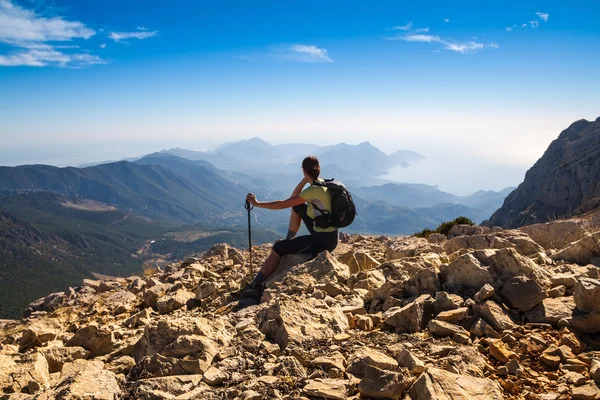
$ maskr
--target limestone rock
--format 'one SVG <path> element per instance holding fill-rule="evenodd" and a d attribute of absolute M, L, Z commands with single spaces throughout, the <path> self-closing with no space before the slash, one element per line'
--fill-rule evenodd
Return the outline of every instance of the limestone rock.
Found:
<path fill-rule="evenodd" d="M 468 335 L 468 331 L 466 331 L 463 327 L 446 322 L 434 319 L 429 321 L 428 328 L 433 335 L 440 337 L 452 337 L 456 334 L 463 334 Z"/>
<path fill-rule="evenodd" d="M 573 297 L 560 297 L 556 298 L 546 298 L 538 305 L 531 310 L 525 313 L 525 315 L 528 321 L 536 323 L 548 323 L 557 326 L 559 321 L 563 319 L 567 319 L 571 317 L 575 308 Z"/>
<path fill-rule="evenodd" d="M 489 284 L 485 284 L 475 295 L 472 299 L 476 302 L 482 302 L 486 300 L 491 298 L 495 293 L 494 287 L 493 286 Z"/>
<path fill-rule="evenodd" d="M 504 398 L 502 391 L 498 383 L 490 379 L 485 378 L 477 378 L 466 375 L 462 375 L 456 374 L 436 368 L 428 368 L 412 386 L 409 393 L 412 400 L 422 400 L 439 399 L 458 400 L 479 399 L 500 400 Z"/>
<path fill-rule="evenodd" d="M 307 378 L 307 373 L 303 365 L 299 362 L 297 358 L 292 356 L 284 356 L 279 359 L 278 365 L 274 368 L 274 372 L 276 375 L 289 376 L 293 376 L 299 378 Z"/>
<path fill-rule="evenodd" d="M 600 257 L 600 249 L 597 244 L 600 242 L 600 231 L 587 235 L 556 253 L 551 256 L 552 259 L 576 263 L 580 265 L 588 265 L 594 257 Z"/>
<path fill-rule="evenodd" d="M 485 320 L 495 329 L 500 331 L 508 329 L 514 329 L 516 325 L 515 324 L 507 313 L 496 303 L 494 301 L 488 300 L 482 305 L 476 305 L 474 308 L 475 313 Z"/>
<path fill-rule="evenodd" d="M 460 257 L 448 265 L 441 273 L 441 278 L 444 288 L 451 291 L 460 290 L 465 287 L 477 290 L 487 284 L 493 285 L 496 284 L 495 277 L 489 267 L 482 265 L 470 252 Z"/>
<path fill-rule="evenodd" d="M 359 377 L 363 377 L 368 366 L 376 367 L 385 370 L 396 370 L 398 367 L 398 362 L 392 358 L 376 350 L 366 347 L 354 353 L 348 360 L 348 367 L 346 368 L 346 372 Z"/>
<path fill-rule="evenodd" d="M 442 291 L 440 291 L 435 294 L 434 312 L 436 315 L 442 312 L 457 309 L 463 305 L 464 301 L 462 297 L 458 295 L 449 293 Z"/>
<path fill-rule="evenodd" d="M 62 328 L 61 324 L 57 320 L 49 318 L 35 319 L 23 332 L 20 339 L 20 346 L 19 351 L 23 352 L 29 348 L 41 346 L 46 343 L 56 338 L 60 332 Z"/>
<path fill-rule="evenodd" d="M 406 383 L 403 375 L 395 372 L 388 371 L 371 366 L 366 367 L 365 375 L 358 385 L 358 389 L 362 397 L 377 399 L 389 399 L 396 400 L 400 399 L 403 393 Z"/>
<path fill-rule="evenodd" d="M 574 286 L 574 299 L 577 309 L 585 313 L 596 312 L 600 312 L 600 280 L 587 278 L 580 278 Z"/>
<path fill-rule="evenodd" d="M 191 400 L 196 396 L 196 398 L 206 398 L 210 399 L 211 390 L 209 386 L 203 383 L 203 375 L 199 374 L 186 375 L 172 376 L 144 379 L 139 380 L 133 383 L 133 395 L 138 399 L 148 400 L 161 399 L 176 399 L 180 396 L 188 396 L 186 397 L 179 397 Z"/>
<path fill-rule="evenodd" d="M 284 349 L 291 342 L 299 343 L 312 340 L 330 339 L 349 328 L 348 321 L 346 317 L 339 306 L 330 307 L 324 301 L 312 298 L 302 301 L 284 300 L 271 305 L 263 312 L 260 329 L 264 334 L 273 339 Z"/>
<path fill-rule="evenodd" d="M 77 359 L 87 359 L 91 353 L 82 347 L 48 347 L 40 349 L 40 354 L 44 356 L 48 364 L 49 373 L 61 372 L 63 365 L 68 362 L 72 362 Z"/>
<path fill-rule="evenodd" d="M 113 333 L 111 330 L 96 324 L 92 324 L 78 329 L 74 336 L 69 341 L 66 346 L 82 347 L 90 352 L 90 357 L 95 357 L 107 354 L 113 351 L 115 347 L 115 338 Z"/>
<path fill-rule="evenodd" d="M 141 338 L 133 348 L 132 355 L 138 364 L 132 371 L 133 376 L 155 376 L 177 375 L 185 373 L 204 373 L 208 368 L 217 354 L 220 347 L 228 347 L 235 333 L 235 328 L 228 323 L 220 319 L 210 321 L 204 318 L 183 316 L 176 318 L 165 318 L 154 321 L 147 325 Z"/>
<path fill-rule="evenodd" d="M 310 362 L 310 366 L 314 368 L 332 369 L 336 369 L 340 371 L 345 371 L 346 360 L 343 354 L 339 352 L 335 352 L 329 356 L 324 356 L 316 358 Z"/>
<path fill-rule="evenodd" d="M 179 289 L 174 293 L 168 296 L 161 298 L 156 302 L 156 306 L 159 314 L 167 314 L 179 309 L 185 306 L 189 300 L 195 298 L 195 294 L 183 289 Z"/>
<path fill-rule="evenodd" d="M 417 375 L 421 373 L 425 370 L 425 363 L 418 358 L 407 349 L 403 349 L 396 357 L 398 364 L 401 367 L 407 368 L 410 372 Z"/>
<path fill-rule="evenodd" d="M 404 307 L 394 307 L 386 311 L 383 315 L 384 323 L 399 329 L 400 331 L 410 333 L 420 332 L 432 317 L 433 311 L 433 305 L 434 301 L 430 295 L 423 295 Z"/>
<path fill-rule="evenodd" d="M 217 386 L 225 382 L 228 378 L 227 374 L 215 367 L 211 367 L 203 374 L 203 381 L 211 386 Z"/>
<path fill-rule="evenodd" d="M 448 322 L 453 323 L 458 323 L 466 318 L 469 312 L 469 308 L 465 307 L 462 307 L 457 309 L 440 312 L 435 318 L 436 320 Z"/>
<path fill-rule="evenodd" d="M 116 315 L 131 312 L 139 305 L 140 301 L 136 295 L 131 292 L 127 290 L 118 290 L 118 291 L 111 293 L 103 300 L 103 304 L 109 309 L 112 314 Z"/>
<path fill-rule="evenodd" d="M 303 390 L 307 395 L 322 399 L 335 400 L 345 400 L 347 391 L 347 381 L 338 379 L 323 379 L 317 378 L 309 381 Z"/>
<path fill-rule="evenodd" d="M 430 243 L 425 238 L 401 237 L 403 238 L 398 238 L 388 244 L 386 251 L 386 258 L 388 261 L 400 259 L 404 257 L 413 257 L 421 254 L 432 253 L 442 254 L 444 251 L 441 246 Z"/>
<path fill-rule="evenodd" d="M 523 277 L 514 277 L 503 284 L 500 295 L 511 308 L 515 308 L 521 311 L 528 311 L 544 300 L 547 296 L 543 288 L 534 280 Z"/>
<path fill-rule="evenodd" d="M 519 228 L 519 230 L 527 234 L 537 243 L 546 249 L 561 249 L 573 242 L 579 240 L 587 233 L 580 222 L 569 220 L 558 220 L 546 223 L 529 225 Z"/>

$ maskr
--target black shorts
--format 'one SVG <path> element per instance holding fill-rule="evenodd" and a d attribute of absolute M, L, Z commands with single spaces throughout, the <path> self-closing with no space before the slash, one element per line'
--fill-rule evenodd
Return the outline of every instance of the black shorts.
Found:
<path fill-rule="evenodd" d="M 338 241 L 338 231 L 328 232 L 315 232 L 313 226 L 313 220 L 307 214 L 307 204 L 303 204 L 292 207 L 293 209 L 302 219 L 311 235 L 299 236 L 292 239 L 287 239 L 276 242 L 273 246 L 273 251 L 280 256 L 291 254 L 306 253 L 311 254 L 313 258 L 319 253 L 326 250 L 331 252 L 337 247 Z"/>

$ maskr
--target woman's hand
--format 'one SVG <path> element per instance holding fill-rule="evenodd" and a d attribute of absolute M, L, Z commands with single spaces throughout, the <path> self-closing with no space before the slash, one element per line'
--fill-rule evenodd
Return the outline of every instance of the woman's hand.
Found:
<path fill-rule="evenodd" d="M 253 193 L 249 193 L 246 198 L 246 202 L 247 201 L 254 206 L 255 206 L 259 203 L 258 202 L 255 195 Z"/>

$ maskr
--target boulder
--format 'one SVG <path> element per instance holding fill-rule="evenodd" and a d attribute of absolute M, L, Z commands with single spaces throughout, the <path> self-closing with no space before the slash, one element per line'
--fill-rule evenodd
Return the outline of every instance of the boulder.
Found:
<path fill-rule="evenodd" d="M 160 315 L 161 314 L 167 314 L 179 309 L 185 306 L 188 301 L 195 298 L 195 294 L 184 289 L 180 289 L 176 291 L 176 292 L 165 297 L 160 298 L 156 303 L 156 307 Z"/>
<path fill-rule="evenodd" d="M 308 276 L 313 281 L 321 283 L 332 282 L 337 282 L 346 283 L 351 274 L 348 266 L 341 263 L 327 251 L 319 253 L 318 257 L 300 264 L 295 264 L 302 260 L 306 260 L 306 255 L 295 255 L 295 257 L 283 257 L 282 261 L 274 274 L 270 276 L 265 285 L 268 288 L 277 288 L 281 291 L 286 291 L 286 286 L 294 286 L 293 281 L 302 276 Z M 285 266 L 284 259 L 291 261 Z"/>
<path fill-rule="evenodd" d="M 133 347 L 132 355 L 138 364 L 132 371 L 130 375 L 134 377 L 144 376 L 153 377 L 191 373 L 205 373 L 221 347 L 228 347 L 235 333 L 235 328 L 225 321 L 221 319 L 210 320 L 200 317 L 183 316 L 178 318 L 166 317 L 153 321 L 145 328 L 143 336 Z"/>
<path fill-rule="evenodd" d="M 434 300 L 429 294 L 420 296 L 412 302 L 403 307 L 394 307 L 387 310 L 383 315 L 383 320 L 385 324 L 397 328 L 400 332 L 413 333 L 418 332 L 423 329 L 433 316 L 433 308 Z"/>
<path fill-rule="evenodd" d="M 388 261 L 400 259 L 404 257 L 413 257 L 423 254 L 432 253 L 441 254 L 445 252 L 442 247 L 438 245 L 430 243 L 425 238 L 407 237 L 400 237 L 388 243 L 388 246 L 386 250 L 386 258 Z"/>
<path fill-rule="evenodd" d="M 342 353 L 338 352 L 335 352 L 329 356 L 324 356 L 316 358 L 310 362 L 310 366 L 314 368 L 321 368 L 327 370 L 332 369 L 336 369 L 340 371 L 345 371 L 346 360 Z"/>
<path fill-rule="evenodd" d="M 405 387 L 407 384 L 402 374 L 385 370 L 372 366 L 368 366 L 366 370 L 363 378 L 358 385 L 358 389 L 362 397 L 374 399 L 388 399 L 397 400 L 401 398 Z"/>
<path fill-rule="evenodd" d="M 409 392 L 411 400 L 425 400 L 436 399 L 459 400 L 481 399 L 492 400 L 502 400 L 504 397 L 501 388 L 498 383 L 490 379 L 484 378 L 477 378 L 466 375 L 460 375 L 436 368 L 428 368 L 411 387 Z"/>
<path fill-rule="evenodd" d="M 494 296 L 495 292 L 495 290 L 493 286 L 489 284 L 486 284 L 474 295 L 473 300 L 476 302 L 482 302 Z"/>
<path fill-rule="evenodd" d="M 456 334 L 463 334 L 468 336 L 468 332 L 463 327 L 446 322 L 434 319 L 428 322 L 428 327 L 429 331 L 434 335 L 440 337 L 452 337 Z"/>
<path fill-rule="evenodd" d="M 118 290 L 118 291 L 110 293 L 102 302 L 104 306 L 108 308 L 109 312 L 114 315 L 117 315 L 125 313 L 129 313 L 135 310 L 140 303 L 140 301 L 136 295 L 131 292 L 127 290 Z"/>
<path fill-rule="evenodd" d="M 39 353 L 44 356 L 48 364 L 49 373 L 61 372 L 62 368 L 64 364 L 79 359 L 87 359 L 91 353 L 82 347 L 47 347 L 39 350 Z"/>
<path fill-rule="evenodd" d="M 304 386 L 303 391 L 306 394 L 315 398 L 333 400 L 345 400 L 347 397 L 347 381 L 339 379 L 326 379 L 316 378 L 318 379 L 311 380 Z"/>
<path fill-rule="evenodd" d="M 436 320 L 448 322 L 453 323 L 458 323 L 463 320 L 468 316 L 469 311 L 469 307 L 463 307 L 453 310 L 443 311 L 438 314 L 435 318 Z"/>
<path fill-rule="evenodd" d="M 537 243 L 548 250 L 553 249 L 561 249 L 567 246 L 571 243 L 581 239 L 587 233 L 580 222 L 571 220 L 558 220 L 546 223 L 529 225 L 519 228 L 519 230 L 527 234 Z"/>
<path fill-rule="evenodd" d="M 436 315 L 442 312 L 457 309 L 463 305 L 464 301 L 462 297 L 458 295 L 441 291 L 435 294 L 434 312 Z"/>
<path fill-rule="evenodd" d="M 290 356 L 279 357 L 279 362 L 273 371 L 276 375 L 287 376 L 291 376 L 299 378 L 307 378 L 307 373 L 304 367 L 296 357 Z"/>
<path fill-rule="evenodd" d="M 349 328 L 348 320 L 338 305 L 330 307 L 325 301 L 312 298 L 300 301 L 290 300 L 282 300 L 272 304 L 263 311 L 260 326 L 260 330 L 268 337 L 273 339 L 282 349 L 292 342 L 299 343 L 308 342 L 314 340 L 330 339 Z"/>
<path fill-rule="evenodd" d="M 459 236 L 466 236 L 479 235 L 490 232 L 492 230 L 487 227 L 477 225 L 459 224 L 455 224 L 449 231 L 447 236 L 449 240 L 450 239 Z"/>
<path fill-rule="evenodd" d="M 403 349 L 396 357 L 399 367 L 407 368 L 411 373 L 417 375 L 421 373 L 425 370 L 425 363 L 418 358 L 407 349 Z"/>
<path fill-rule="evenodd" d="M 488 283 L 492 286 L 497 285 L 494 275 L 490 268 L 481 264 L 478 259 L 474 257 L 472 252 L 461 256 L 447 266 L 441 272 L 440 277 L 444 290 L 459 291 L 466 287 L 478 290 Z"/>
<path fill-rule="evenodd" d="M 600 333 L 600 313 L 589 313 L 587 314 L 579 315 L 575 315 L 567 319 L 561 320 L 559 322 L 559 326 L 568 326 L 573 328 L 583 333 L 591 334 Z"/>
<path fill-rule="evenodd" d="M 62 328 L 61 324 L 57 320 L 50 318 L 39 318 L 30 323 L 25 330 L 23 330 L 20 340 L 20 346 L 19 351 L 23 352 L 32 347 L 37 347 L 57 338 L 58 334 L 61 332 Z"/>
<path fill-rule="evenodd" d="M 82 347 L 90 352 L 90 356 L 92 358 L 110 353 L 114 350 L 116 341 L 114 336 L 113 331 L 103 326 L 99 326 L 96 324 L 91 324 L 77 330 L 74 336 L 67 342 L 67 346 Z"/>
<path fill-rule="evenodd" d="M 574 287 L 574 299 L 577 309 L 585 313 L 596 312 L 600 312 L 600 280 L 587 278 L 579 278 Z"/>
<path fill-rule="evenodd" d="M 560 320 L 570 318 L 572 315 L 575 308 L 575 303 L 572 297 L 559 297 L 555 298 L 546 298 L 538 305 L 529 311 L 525 313 L 525 316 L 529 322 L 538 323 L 547 323 L 556 326 Z"/>
<path fill-rule="evenodd" d="M 22 392 L 32 394 L 49 389 L 50 387 L 50 378 L 48 364 L 45 358 L 40 353 L 35 353 L 24 357 L 15 362 L 4 357 L 0 355 L 0 379 L 1 389 L 5 392 Z"/>
<path fill-rule="evenodd" d="M 487 322 L 495 329 L 499 331 L 510 329 L 514 329 L 516 325 L 506 311 L 496 303 L 493 301 L 489 300 L 481 305 L 474 305 L 474 312 L 482 318 Z"/>
<path fill-rule="evenodd" d="M 593 258 L 600 257 L 600 249 L 599 245 L 600 241 L 600 231 L 588 234 L 579 240 L 569 245 L 551 256 L 552 259 L 575 263 L 581 265 L 586 265 L 590 263 Z"/>
<path fill-rule="evenodd" d="M 545 290 L 534 280 L 523 277 L 514 277 L 505 282 L 500 291 L 500 295 L 509 306 L 520 311 L 528 311 L 540 303 L 547 297 Z"/>
<path fill-rule="evenodd" d="M 346 369 L 346 372 L 358 377 L 363 377 L 368 366 L 376 367 L 381 369 L 395 371 L 398 367 L 398 362 L 392 358 L 383 353 L 373 349 L 366 347 L 355 352 L 348 360 L 348 365 Z"/>

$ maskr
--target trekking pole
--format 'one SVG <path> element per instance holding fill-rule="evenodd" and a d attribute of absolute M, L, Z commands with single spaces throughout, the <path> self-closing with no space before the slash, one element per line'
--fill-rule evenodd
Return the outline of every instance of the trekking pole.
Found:
<path fill-rule="evenodd" d="M 250 278 L 251 280 L 253 276 L 252 255 L 252 250 L 251 229 L 251 217 L 250 213 L 253 208 L 255 208 L 250 204 L 251 203 L 247 200 L 245 204 L 245 209 L 247 210 L 248 218 L 248 229 L 249 251 L 250 273 Z"/>

